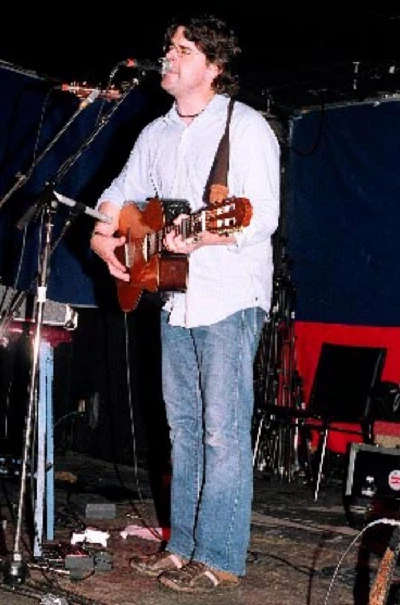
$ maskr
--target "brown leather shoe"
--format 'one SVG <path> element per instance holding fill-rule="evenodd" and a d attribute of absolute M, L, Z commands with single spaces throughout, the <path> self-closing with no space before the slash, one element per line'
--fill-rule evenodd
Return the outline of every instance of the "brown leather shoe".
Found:
<path fill-rule="evenodd" d="M 240 581 L 237 576 L 228 572 L 224 572 L 213 569 L 200 562 L 192 561 L 181 568 L 164 572 L 158 577 L 158 581 L 164 586 L 178 592 L 189 593 L 206 593 L 216 591 L 220 589 L 225 589 L 237 587 Z"/>
<path fill-rule="evenodd" d="M 130 560 L 129 564 L 132 569 L 151 577 L 156 577 L 163 572 L 173 570 L 180 570 L 186 562 L 180 557 L 166 551 L 162 551 L 154 554 L 143 556 L 135 556 Z"/>

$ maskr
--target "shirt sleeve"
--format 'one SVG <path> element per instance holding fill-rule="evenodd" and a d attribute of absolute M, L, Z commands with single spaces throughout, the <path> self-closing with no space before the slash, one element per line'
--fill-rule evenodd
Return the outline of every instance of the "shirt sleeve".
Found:
<path fill-rule="evenodd" d="M 270 240 L 278 225 L 280 207 L 280 147 L 276 136 L 271 127 L 261 114 L 252 109 L 235 121 L 231 133 L 231 148 L 229 182 L 229 189 L 235 197 L 247 197 L 252 207 L 252 216 L 249 225 L 235 234 L 236 244 L 227 246 L 231 252 L 239 252 L 243 247 Z"/>
<path fill-rule="evenodd" d="M 114 178 L 109 186 L 103 191 L 96 204 L 97 209 L 102 201 L 107 200 L 121 208 L 126 202 L 142 202 L 146 200 L 150 191 L 148 178 L 149 172 L 147 160 L 149 159 L 148 147 L 149 149 L 147 132 L 149 128 L 145 128 L 139 135 L 133 146 L 126 162 L 119 174 Z"/>

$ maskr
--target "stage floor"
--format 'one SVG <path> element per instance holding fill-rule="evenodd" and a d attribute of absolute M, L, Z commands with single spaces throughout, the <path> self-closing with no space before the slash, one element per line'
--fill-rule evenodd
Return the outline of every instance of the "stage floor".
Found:
<path fill-rule="evenodd" d="M 330 605 L 368 605 L 368 589 L 373 585 L 382 558 L 388 546 L 392 528 L 380 522 L 360 534 L 359 530 L 365 517 L 362 509 L 357 518 L 350 517 L 342 496 L 343 481 L 337 473 L 326 479 L 321 487 L 318 500 L 314 502 L 312 486 L 301 473 L 289 481 L 255 472 L 251 540 L 248 556 L 248 571 L 238 588 L 225 592 L 199 596 L 177 594 L 160 587 L 157 580 L 140 576 L 129 568 L 129 559 L 134 553 L 156 551 L 159 545 L 162 512 L 162 504 L 167 502 L 168 478 L 164 476 L 164 485 L 158 497 L 154 497 L 148 472 L 144 467 L 135 468 L 92 459 L 79 453 L 68 452 L 56 457 L 56 488 L 55 493 L 54 540 L 48 541 L 45 534 L 40 542 L 43 558 L 33 557 L 28 517 L 29 507 L 25 507 L 21 549 L 29 574 L 20 582 L 12 582 L 4 572 L 0 589 L 0 605 L 28 605 L 32 603 L 47 605 L 176 605 L 177 600 L 184 605 L 230 605 L 234 603 L 241 605 Z M 3 523 L 2 557 L 3 573 L 15 553 L 15 532 L 19 486 L 17 478 L 2 477 L 1 507 Z M 80 549 L 82 570 L 75 571 L 77 550 L 72 553 L 71 536 L 89 527 L 109 533 L 105 547 L 99 543 Z M 391 603 L 397 603 L 397 569 L 394 569 L 390 582 Z M 396 513 L 391 512 L 391 518 L 396 518 Z"/>

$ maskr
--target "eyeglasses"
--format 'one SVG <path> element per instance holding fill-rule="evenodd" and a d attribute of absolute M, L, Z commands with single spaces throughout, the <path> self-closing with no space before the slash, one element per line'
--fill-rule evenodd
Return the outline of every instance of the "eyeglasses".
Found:
<path fill-rule="evenodd" d="M 179 58 L 188 57 L 195 55 L 203 54 L 201 52 L 184 46 L 177 46 L 171 43 L 172 44 L 167 45 L 164 50 L 165 54 L 166 54 L 174 50 Z"/>

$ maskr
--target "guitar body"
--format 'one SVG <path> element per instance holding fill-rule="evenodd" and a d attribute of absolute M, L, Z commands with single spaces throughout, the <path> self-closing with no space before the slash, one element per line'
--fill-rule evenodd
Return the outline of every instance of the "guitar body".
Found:
<path fill-rule="evenodd" d="M 186 287 L 188 268 L 188 258 L 184 255 L 172 255 L 158 249 L 162 243 L 157 241 L 152 242 L 152 236 L 161 232 L 165 225 L 164 213 L 161 201 L 157 199 L 151 199 L 142 211 L 135 203 L 126 204 L 122 209 L 120 215 L 118 234 L 126 237 L 126 243 L 120 249 L 116 249 L 116 257 L 127 267 L 130 278 L 129 282 L 117 279 L 117 295 L 120 307 L 124 312 L 128 312 L 136 308 L 144 290 L 154 292 L 166 290 L 173 291 L 185 291 Z"/>
<path fill-rule="evenodd" d="M 158 289 L 162 291 L 186 291 L 187 286 L 188 268 L 188 256 L 181 254 L 177 254 L 163 253 L 158 256 Z"/>
<path fill-rule="evenodd" d="M 153 198 L 148 203 L 142 211 L 134 202 L 125 205 L 121 211 L 119 221 L 119 234 L 137 240 L 144 238 L 148 234 L 160 230 L 164 227 L 165 221 L 162 204 L 160 200 Z"/>

